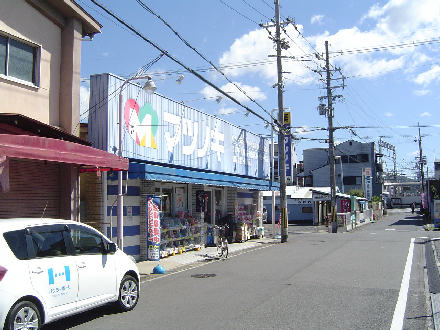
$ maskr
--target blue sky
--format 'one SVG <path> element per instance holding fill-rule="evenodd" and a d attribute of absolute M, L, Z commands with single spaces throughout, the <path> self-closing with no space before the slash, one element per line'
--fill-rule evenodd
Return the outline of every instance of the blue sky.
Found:
<path fill-rule="evenodd" d="M 414 176 L 415 158 L 419 156 L 418 135 L 418 123 L 421 127 L 423 155 L 427 157 L 429 173 L 433 174 L 433 163 L 440 151 L 438 145 L 440 129 L 440 58 L 440 42 L 426 42 L 440 39 L 440 0 L 398 0 L 382 1 L 358 0 L 306 1 L 280 0 L 282 21 L 292 17 L 295 23 L 285 26 L 285 37 L 290 47 L 283 55 L 297 58 L 324 52 L 325 40 L 330 43 L 331 65 L 340 68 L 345 78 L 345 89 L 335 89 L 334 94 L 343 96 L 334 104 L 334 126 L 349 126 L 351 129 L 338 129 L 335 133 L 336 144 L 351 139 L 363 142 L 378 142 L 379 138 L 396 147 L 398 172 Z M 259 26 L 274 18 L 274 0 L 196 0 L 186 1 L 170 0 L 142 1 L 175 30 L 194 48 L 216 66 L 222 68 L 222 72 L 252 98 L 253 102 L 220 74 L 210 69 L 211 65 L 178 38 L 163 22 L 146 10 L 135 0 L 95 0 L 102 4 L 167 52 L 260 115 L 269 120 L 269 112 L 278 107 L 277 89 L 272 87 L 277 81 L 276 63 L 274 45 L 267 30 Z M 126 78 L 157 57 L 161 52 L 118 23 L 90 0 L 76 0 L 79 4 L 103 25 L 102 33 L 95 36 L 92 42 L 83 41 L 81 78 L 87 78 L 93 74 L 109 72 Z M 319 140 L 327 137 L 327 117 L 318 114 L 319 97 L 327 94 L 318 72 L 326 64 L 313 56 L 307 61 L 299 61 L 289 58 L 283 59 L 284 83 L 284 107 L 290 108 L 293 127 L 299 140 L 296 144 L 298 159 L 302 160 L 302 149 L 328 147 Z M 245 116 L 246 110 L 224 97 L 220 103 L 214 102 L 219 93 L 164 55 L 148 72 L 156 82 L 158 93 L 210 114 L 221 116 L 225 120 L 257 134 L 270 135 L 262 120 L 252 115 Z M 81 102 L 83 112 L 87 109 L 88 82 L 83 80 Z M 384 149 L 385 170 L 393 170 L 391 154 Z M 180 85 L 173 83 L 181 73 L 186 77 Z"/>

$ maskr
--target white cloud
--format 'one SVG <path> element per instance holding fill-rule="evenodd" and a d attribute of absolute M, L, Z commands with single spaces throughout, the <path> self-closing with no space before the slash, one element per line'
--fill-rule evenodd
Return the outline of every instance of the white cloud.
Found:
<path fill-rule="evenodd" d="M 434 65 L 431 69 L 425 72 L 418 75 L 414 80 L 417 84 L 426 85 L 430 83 L 434 80 L 440 80 L 440 66 L 436 65 Z"/>
<path fill-rule="evenodd" d="M 260 101 L 265 99 L 268 97 L 263 93 L 262 93 L 259 87 L 248 86 L 238 83 L 234 83 L 240 88 L 237 88 L 233 83 L 229 83 L 219 88 L 233 97 L 240 102 L 245 102 L 250 100 L 246 95 L 247 95 L 253 99 Z M 213 88 L 207 85 L 201 92 L 206 98 L 212 98 L 213 100 L 221 94 Z M 245 95 L 240 89 L 246 93 Z"/>
<path fill-rule="evenodd" d="M 262 29 L 252 31 L 238 39 L 232 44 L 228 51 L 224 52 L 219 61 L 221 66 L 226 75 L 230 77 L 241 77 L 247 75 L 257 75 L 266 81 L 270 87 L 277 82 L 277 73 L 276 60 L 273 56 L 268 58 L 268 55 L 275 55 L 274 44 L 268 37 L 269 35 L 267 31 Z M 286 85 L 294 83 L 301 85 L 316 81 L 316 74 L 311 73 L 310 69 L 293 59 L 285 59 L 283 62 L 283 72 L 293 72 L 284 74 L 285 82 Z M 290 45 L 296 54 L 298 51 L 298 45 L 306 54 L 313 53 L 313 50 L 305 40 L 301 38 L 296 38 L 295 42 L 297 46 L 290 42 Z M 296 36 L 298 33 L 292 25 L 286 27 L 287 33 L 291 36 Z M 298 31 L 302 31 L 303 27 L 297 24 Z M 303 52 L 300 56 L 305 54 Z"/>
<path fill-rule="evenodd" d="M 425 112 L 420 115 L 422 117 L 429 117 L 432 115 L 428 112 Z"/>
<path fill-rule="evenodd" d="M 429 94 L 431 94 L 431 90 L 414 90 L 413 93 L 414 95 L 419 96 L 423 96 Z"/>
<path fill-rule="evenodd" d="M 366 17 L 376 19 L 383 15 L 384 11 L 385 10 L 378 5 L 380 4 L 374 4 L 370 9 Z"/>
<path fill-rule="evenodd" d="M 440 29 L 440 0 L 390 0 L 384 5 L 375 4 L 361 19 L 360 25 L 340 30 L 333 35 L 328 32 L 313 36 L 305 36 L 312 46 L 304 38 L 298 37 L 298 33 L 292 25 L 287 26 L 286 30 L 289 37 L 283 36 L 290 45 L 288 52 L 282 52 L 285 56 L 298 57 L 315 53 L 315 49 L 320 53 L 324 52 L 325 41 L 329 41 L 331 52 L 342 50 L 361 50 L 361 53 L 345 53 L 341 56 L 332 57 L 332 64 L 341 67 L 346 76 L 361 76 L 367 78 L 373 78 L 394 70 L 402 70 L 407 74 L 414 74 L 415 68 L 433 59 L 427 54 L 431 50 L 426 47 L 391 47 L 381 51 L 374 51 L 374 47 L 381 46 L 390 46 L 420 40 L 426 40 L 437 37 Z M 275 55 L 274 44 L 265 29 L 257 29 L 237 38 L 227 51 L 223 53 L 219 60 L 220 66 L 227 75 L 237 80 L 244 78 L 260 79 L 270 87 L 277 82 L 276 58 L 267 55 Z M 310 62 L 301 62 L 294 59 L 284 58 L 283 63 L 283 71 L 290 72 L 283 75 L 285 79 L 285 84 L 305 85 L 317 82 L 319 77 L 310 68 L 317 69 L 316 63 Z M 409 79 L 420 84 L 426 84 L 439 77 L 430 78 L 428 74 Z M 373 28 L 366 30 L 361 30 L 362 22 L 365 18 L 373 21 Z M 324 15 L 314 15 L 311 20 L 312 24 L 319 24 L 324 19 Z M 303 32 L 303 25 L 297 25 L 298 30 Z M 323 63 L 313 58 L 322 67 Z M 275 30 L 270 28 L 273 36 Z M 436 74 L 435 70 L 429 74 Z"/>
<path fill-rule="evenodd" d="M 236 108 L 230 107 L 228 108 L 223 108 L 219 109 L 218 113 L 220 114 L 218 115 L 229 115 L 237 112 L 238 110 Z"/>
<path fill-rule="evenodd" d="M 385 116 L 390 117 L 394 116 L 393 115 L 391 112 L 387 112 L 386 111 Z"/>
<path fill-rule="evenodd" d="M 309 127 L 307 126 L 303 126 L 300 128 L 296 128 L 294 132 L 295 135 L 305 135 L 313 133 L 311 132 Z"/>
<path fill-rule="evenodd" d="M 377 4 L 371 7 L 368 13 L 362 18 L 361 22 L 367 18 L 376 21 L 376 25 L 370 30 L 362 31 L 357 26 L 339 31 L 333 35 L 327 33 L 315 37 L 316 48 L 323 49 L 325 39 L 329 41 L 331 51 L 346 50 L 363 50 L 363 54 L 344 55 L 334 60 L 337 65 L 341 65 L 346 74 L 374 77 L 380 74 L 394 70 L 415 67 L 433 59 L 425 53 L 430 50 L 425 47 L 401 47 L 389 48 L 385 51 L 378 52 L 374 51 L 365 52 L 379 46 L 390 46 L 420 40 L 426 40 L 438 37 L 438 31 L 440 27 L 440 0 L 391 0 L 383 6 Z"/>
<path fill-rule="evenodd" d="M 436 26 L 438 29 L 439 23 L 438 18 L 440 15 L 440 2 L 437 0 L 391 0 L 381 8 L 377 7 L 378 18 L 380 17 L 378 24 L 378 28 L 388 34 L 396 34 L 400 35 L 405 34 L 413 34 L 418 30 L 428 27 L 432 27 Z"/>
<path fill-rule="evenodd" d="M 313 16 L 312 16 L 311 20 L 311 24 L 313 24 L 317 23 L 318 25 L 322 25 L 322 20 L 323 22 L 324 15 L 315 15 Z"/>

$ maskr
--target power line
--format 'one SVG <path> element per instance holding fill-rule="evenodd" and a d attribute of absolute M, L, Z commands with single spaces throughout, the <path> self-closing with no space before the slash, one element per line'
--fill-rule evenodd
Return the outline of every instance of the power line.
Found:
<path fill-rule="evenodd" d="M 95 0 L 91 0 L 92 2 L 117 20 L 122 24 L 128 28 L 138 36 L 158 50 L 166 56 L 175 62 L 183 67 L 188 71 L 207 84 L 223 95 L 228 98 L 235 103 L 244 108 L 248 111 L 268 124 L 272 123 L 248 107 L 242 104 L 237 100 L 212 83 L 189 67 L 170 54 L 165 50 L 147 38 L 138 31 L 133 27 L 128 24 L 111 11 L 101 4 Z"/>
<path fill-rule="evenodd" d="M 250 100 L 254 103 L 270 116 L 271 114 L 265 109 L 254 99 L 248 95 L 244 89 L 234 82 L 220 70 L 217 67 L 217 66 L 208 59 L 199 51 L 194 47 L 185 39 L 181 36 L 179 32 L 172 28 L 170 24 L 157 14 L 150 8 L 141 0 L 136 0 L 140 6 L 162 21 L 167 27 L 173 31 L 173 32 L 184 44 L 195 52 L 203 59 L 208 63 L 218 72 L 230 83 L 232 84 Z"/>
<path fill-rule="evenodd" d="M 257 23 L 257 22 L 253 20 L 241 13 L 237 10 L 224 2 L 225 1 L 219 0 L 220 2 L 229 8 L 234 11 L 241 16 L 250 21 L 258 25 L 260 23 Z"/>
<path fill-rule="evenodd" d="M 431 44 L 440 43 L 440 38 L 433 38 L 431 39 L 422 40 L 407 42 L 408 43 L 392 44 L 379 46 L 375 46 L 367 48 L 356 49 L 352 50 L 341 50 L 332 52 L 332 54 L 337 54 L 341 55 L 348 54 L 357 54 L 373 52 L 380 51 L 387 51 L 385 50 L 404 48 L 420 46 L 428 44 Z"/>
<path fill-rule="evenodd" d="M 265 15 L 258 10 L 254 7 L 244 0 L 241 0 L 251 8 L 253 9 L 261 15 L 267 19 L 271 20 L 270 19 L 270 18 Z"/>

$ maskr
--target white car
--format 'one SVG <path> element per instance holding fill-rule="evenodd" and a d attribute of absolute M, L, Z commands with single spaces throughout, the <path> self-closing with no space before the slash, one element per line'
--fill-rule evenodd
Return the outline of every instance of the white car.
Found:
<path fill-rule="evenodd" d="M 129 311 L 135 307 L 139 298 L 139 273 L 134 260 L 123 252 L 112 242 L 98 231 L 87 225 L 73 221 L 50 219 L 0 219 L 0 325 L 4 330 L 17 329 L 40 329 L 43 324 L 105 304 L 112 302 L 122 311 Z"/>

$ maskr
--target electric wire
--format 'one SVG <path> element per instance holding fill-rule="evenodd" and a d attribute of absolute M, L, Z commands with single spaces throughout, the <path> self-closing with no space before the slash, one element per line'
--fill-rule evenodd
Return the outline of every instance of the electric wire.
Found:
<path fill-rule="evenodd" d="M 262 13 L 254 7 L 247 2 L 248 1 L 242 0 L 243 2 L 251 8 L 255 10 L 258 13 L 267 19 L 270 20 L 270 18 L 266 16 L 266 15 Z"/>
<path fill-rule="evenodd" d="M 165 50 L 144 36 L 140 32 L 130 25 L 104 6 L 95 0 L 91 0 L 92 2 L 103 10 L 128 28 L 136 34 L 145 41 L 163 53 L 169 58 L 178 64 L 183 67 L 195 76 L 235 103 L 242 107 L 254 115 L 270 125 L 272 125 L 272 123 L 248 107 L 242 104 L 237 100 L 202 76 L 170 54 Z M 274 124 L 281 127 L 278 123 Z"/>
<path fill-rule="evenodd" d="M 267 115 L 271 116 L 270 112 L 260 105 L 256 100 L 249 96 L 247 92 L 237 84 L 230 79 L 226 74 L 217 68 L 217 66 L 208 59 L 199 51 L 194 47 L 185 39 L 181 35 L 178 31 L 171 27 L 171 25 L 160 16 L 156 13 L 150 8 L 141 0 L 136 0 L 137 3 L 143 8 L 163 22 L 184 44 L 195 52 L 203 59 L 208 63 L 218 72 L 230 83 L 232 84 L 250 100 L 263 110 Z"/>
<path fill-rule="evenodd" d="M 234 11 L 241 16 L 250 21 L 258 25 L 258 23 L 257 22 L 253 20 L 241 13 L 237 10 L 224 2 L 223 0 L 219 0 L 220 2 L 229 8 Z"/>

